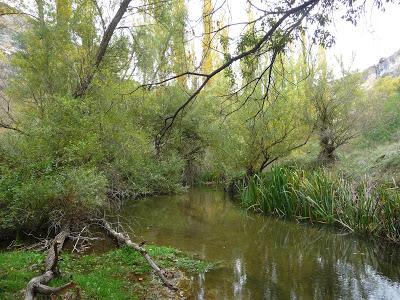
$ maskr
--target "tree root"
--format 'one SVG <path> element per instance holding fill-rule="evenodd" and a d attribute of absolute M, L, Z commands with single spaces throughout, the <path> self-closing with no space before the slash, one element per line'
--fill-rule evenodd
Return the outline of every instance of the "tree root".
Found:
<path fill-rule="evenodd" d="M 67 289 L 75 287 L 74 283 L 70 282 L 62 286 L 56 288 L 45 285 L 59 273 L 57 267 L 58 260 L 59 254 L 63 246 L 66 239 L 69 235 L 69 228 L 64 228 L 54 239 L 51 246 L 48 251 L 47 256 L 45 260 L 45 272 L 42 274 L 31 279 L 27 285 L 25 296 L 25 300 L 33 300 L 36 294 L 39 293 L 47 295 L 53 295 L 61 293 Z"/>
<path fill-rule="evenodd" d="M 165 276 L 163 270 L 159 268 L 152 258 L 142 246 L 131 241 L 129 236 L 125 233 L 118 232 L 112 228 L 109 222 L 103 219 L 97 220 L 104 229 L 106 233 L 114 239 L 119 243 L 127 246 L 139 252 L 145 259 L 166 287 L 175 292 L 179 289 L 172 284 L 171 284 Z"/>

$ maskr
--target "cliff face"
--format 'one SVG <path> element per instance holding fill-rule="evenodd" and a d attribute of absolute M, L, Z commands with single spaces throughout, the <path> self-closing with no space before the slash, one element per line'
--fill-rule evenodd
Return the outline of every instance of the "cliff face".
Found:
<path fill-rule="evenodd" d="M 375 81 L 380 78 L 388 76 L 394 76 L 392 77 L 400 76 L 400 49 L 392 55 L 386 58 L 381 58 L 377 64 L 366 69 L 363 73 L 364 82 L 363 86 L 366 88 L 372 87 Z"/>
<path fill-rule="evenodd" d="M 18 36 L 24 29 L 28 25 L 28 21 L 26 16 L 16 14 L 14 15 L 6 15 L 0 16 L 0 93 L 4 88 L 8 79 L 13 73 L 13 71 L 10 65 L 10 58 L 12 54 L 22 49 L 18 40 Z M 0 2 L 0 11 L 9 11 L 8 7 Z"/>

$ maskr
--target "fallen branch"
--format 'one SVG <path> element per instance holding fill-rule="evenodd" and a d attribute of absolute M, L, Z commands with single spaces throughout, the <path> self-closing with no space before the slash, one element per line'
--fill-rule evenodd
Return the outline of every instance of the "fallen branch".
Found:
<path fill-rule="evenodd" d="M 139 252 L 145 259 L 166 287 L 167 287 L 172 291 L 176 291 L 178 290 L 175 286 L 170 283 L 164 275 L 163 270 L 159 268 L 152 258 L 142 246 L 131 241 L 129 236 L 125 233 L 118 232 L 112 228 L 112 226 L 105 219 L 99 220 L 101 225 L 109 235 L 113 238 L 119 243 L 127 246 Z"/>
<path fill-rule="evenodd" d="M 28 284 L 26 290 L 25 296 L 25 300 L 33 300 L 36 294 L 39 293 L 47 295 L 52 295 L 60 293 L 65 290 L 76 286 L 71 282 L 64 285 L 56 288 L 45 285 L 58 274 L 57 266 L 59 253 L 61 250 L 67 237 L 69 236 L 69 229 L 63 229 L 54 239 L 51 246 L 47 252 L 47 256 L 45 260 L 45 272 L 38 276 L 31 279 Z"/>

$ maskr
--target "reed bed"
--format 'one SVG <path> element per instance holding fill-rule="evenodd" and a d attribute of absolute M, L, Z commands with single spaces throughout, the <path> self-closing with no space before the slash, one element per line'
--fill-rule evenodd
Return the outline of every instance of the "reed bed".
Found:
<path fill-rule="evenodd" d="M 340 227 L 348 231 L 382 237 L 393 242 L 400 243 L 400 191 L 396 184 L 388 185 L 378 185 L 367 179 L 355 184 L 346 180 L 335 174 L 326 170 L 307 171 L 288 167 L 275 167 L 270 172 L 253 176 L 240 189 L 241 202 L 244 207 L 251 210 L 271 215 L 316 223 L 322 223 Z"/>

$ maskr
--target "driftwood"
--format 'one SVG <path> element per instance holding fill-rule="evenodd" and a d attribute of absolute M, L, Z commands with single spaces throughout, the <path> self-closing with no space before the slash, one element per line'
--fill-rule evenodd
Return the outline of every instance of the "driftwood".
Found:
<path fill-rule="evenodd" d="M 160 278 L 164 285 L 172 291 L 178 291 L 177 287 L 170 283 L 164 275 L 163 269 L 160 269 L 148 253 L 142 246 L 142 244 L 137 244 L 131 241 L 129 236 L 125 233 L 121 233 L 114 230 L 110 224 L 106 220 L 102 219 L 100 223 L 107 233 L 109 235 L 114 239 L 121 245 L 125 245 L 139 252 L 145 259 L 154 271 L 156 275 Z"/>
<path fill-rule="evenodd" d="M 75 286 L 74 283 L 70 282 L 62 286 L 58 287 L 50 287 L 46 285 L 49 281 L 53 279 L 58 273 L 57 265 L 58 261 L 59 253 L 61 250 L 67 237 L 69 236 L 69 229 L 63 229 L 54 239 L 48 251 L 47 256 L 45 260 L 45 269 L 44 273 L 38 276 L 31 279 L 28 284 L 26 290 L 25 296 L 25 300 L 33 300 L 36 294 L 39 293 L 47 295 L 53 295 L 58 294 L 66 290 Z"/>
<path fill-rule="evenodd" d="M 53 240 L 47 254 L 45 261 L 45 270 L 42 274 L 31 279 L 27 285 L 25 296 L 25 300 L 33 300 L 36 294 L 55 295 L 62 293 L 66 290 L 75 287 L 73 281 L 59 287 L 51 287 L 46 285 L 49 282 L 59 274 L 57 266 L 60 251 L 61 251 L 65 241 L 71 235 L 69 229 L 62 229 L 60 233 Z M 121 245 L 125 245 L 140 253 L 148 263 L 165 286 L 170 290 L 174 292 L 179 290 L 172 284 L 169 281 L 164 274 L 164 270 L 160 269 L 148 253 L 143 246 L 143 243 L 139 244 L 132 242 L 127 234 L 116 231 L 106 220 L 102 219 L 100 220 L 96 220 L 106 232 L 110 236 Z"/>

